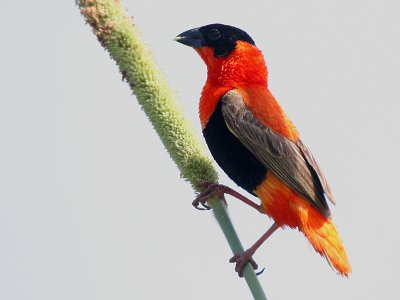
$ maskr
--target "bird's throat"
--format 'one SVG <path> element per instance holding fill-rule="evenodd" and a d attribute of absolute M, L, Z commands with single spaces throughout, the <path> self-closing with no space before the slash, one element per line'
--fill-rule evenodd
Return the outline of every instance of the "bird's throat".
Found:
<path fill-rule="evenodd" d="M 208 47 L 198 48 L 196 50 L 206 64 L 208 69 L 207 82 L 217 86 L 228 86 L 232 88 L 236 88 L 240 86 L 257 85 L 267 87 L 267 69 L 265 61 L 261 51 L 254 46 L 248 43 L 238 41 L 235 50 L 230 53 L 227 57 L 215 57 L 213 49 Z"/>

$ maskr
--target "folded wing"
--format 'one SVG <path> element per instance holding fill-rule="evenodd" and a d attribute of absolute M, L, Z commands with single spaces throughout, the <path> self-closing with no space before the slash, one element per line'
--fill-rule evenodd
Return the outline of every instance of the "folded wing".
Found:
<path fill-rule="evenodd" d="M 295 143 L 285 137 L 262 124 L 246 106 L 240 93 L 232 89 L 224 95 L 222 99 L 222 113 L 227 126 L 229 129 L 258 160 L 269 169 L 292 189 L 307 200 L 327 217 L 331 214 L 325 196 L 334 204 L 334 200 L 331 191 L 323 174 L 310 151 L 303 143 L 300 139 Z"/>

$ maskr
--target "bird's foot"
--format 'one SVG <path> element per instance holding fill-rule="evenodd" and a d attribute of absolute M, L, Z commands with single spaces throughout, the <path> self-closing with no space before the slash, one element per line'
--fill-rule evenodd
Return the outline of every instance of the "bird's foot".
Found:
<path fill-rule="evenodd" d="M 252 255 L 249 251 L 245 251 L 245 252 L 237 254 L 236 254 L 228 261 L 231 263 L 236 263 L 235 270 L 238 273 L 239 277 L 243 277 L 243 271 L 247 263 L 250 263 L 254 270 L 255 270 L 259 269 L 257 264 L 252 257 Z M 257 272 L 256 273 L 257 276 L 263 273 L 265 269 L 264 267 L 261 271 Z"/>
<path fill-rule="evenodd" d="M 196 209 L 201 210 L 209 210 L 212 208 L 205 203 L 210 199 L 215 198 L 220 198 L 226 203 L 224 196 L 226 192 L 227 187 L 221 184 L 204 182 L 205 183 L 200 184 L 200 186 L 205 189 L 196 197 L 196 198 L 192 203 L 192 204 Z"/>

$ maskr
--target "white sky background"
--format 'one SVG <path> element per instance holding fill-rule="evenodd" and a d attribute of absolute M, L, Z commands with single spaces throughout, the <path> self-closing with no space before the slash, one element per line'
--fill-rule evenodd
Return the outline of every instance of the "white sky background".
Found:
<path fill-rule="evenodd" d="M 238 278 L 228 260 L 232 253 L 210 212 L 195 211 L 191 205 L 194 195 L 188 184 L 179 178 L 178 170 L 169 158 L 111 59 L 99 44 L 72 1 L 45 1 L 4 1 L 0 2 L 2 39 L 0 55 L 0 299 L 251 299 L 250 293 L 243 280 Z M 398 1 L 265 1 L 247 1 L 155 2 L 130 0 L 123 3 L 135 19 L 200 135 L 197 107 L 206 72 L 204 64 L 192 49 L 171 41 L 180 32 L 197 26 L 218 22 L 234 25 L 248 31 L 265 55 L 269 68 L 271 90 L 293 120 L 325 171 L 338 202 L 332 213 L 347 249 L 354 273 L 348 280 L 337 276 L 297 231 L 289 230 L 277 232 L 256 254 L 255 259 L 266 271 L 260 278 L 269 299 L 399 299 L 400 240 L 398 215 L 399 207 L 399 130 L 400 6 Z M 229 199 L 231 215 L 244 245 L 248 247 L 271 225 L 271 221 L 233 199 Z M 236 186 L 221 173 L 221 182 Z"/>

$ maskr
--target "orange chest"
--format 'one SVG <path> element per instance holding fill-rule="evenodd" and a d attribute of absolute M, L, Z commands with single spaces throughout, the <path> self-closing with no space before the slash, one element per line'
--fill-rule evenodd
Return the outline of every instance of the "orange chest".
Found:
<path fill-rule="evenodd" d="M 231 87 L 227 86 L 215 86 L 211 84 L 206 84 L 203 89 L 199 105 L 199 113 L 202 129 L 204 129 L 211 116 L 215 110 L 219 100 L 222 98 L 225 93 L 232 89 Z"/>

